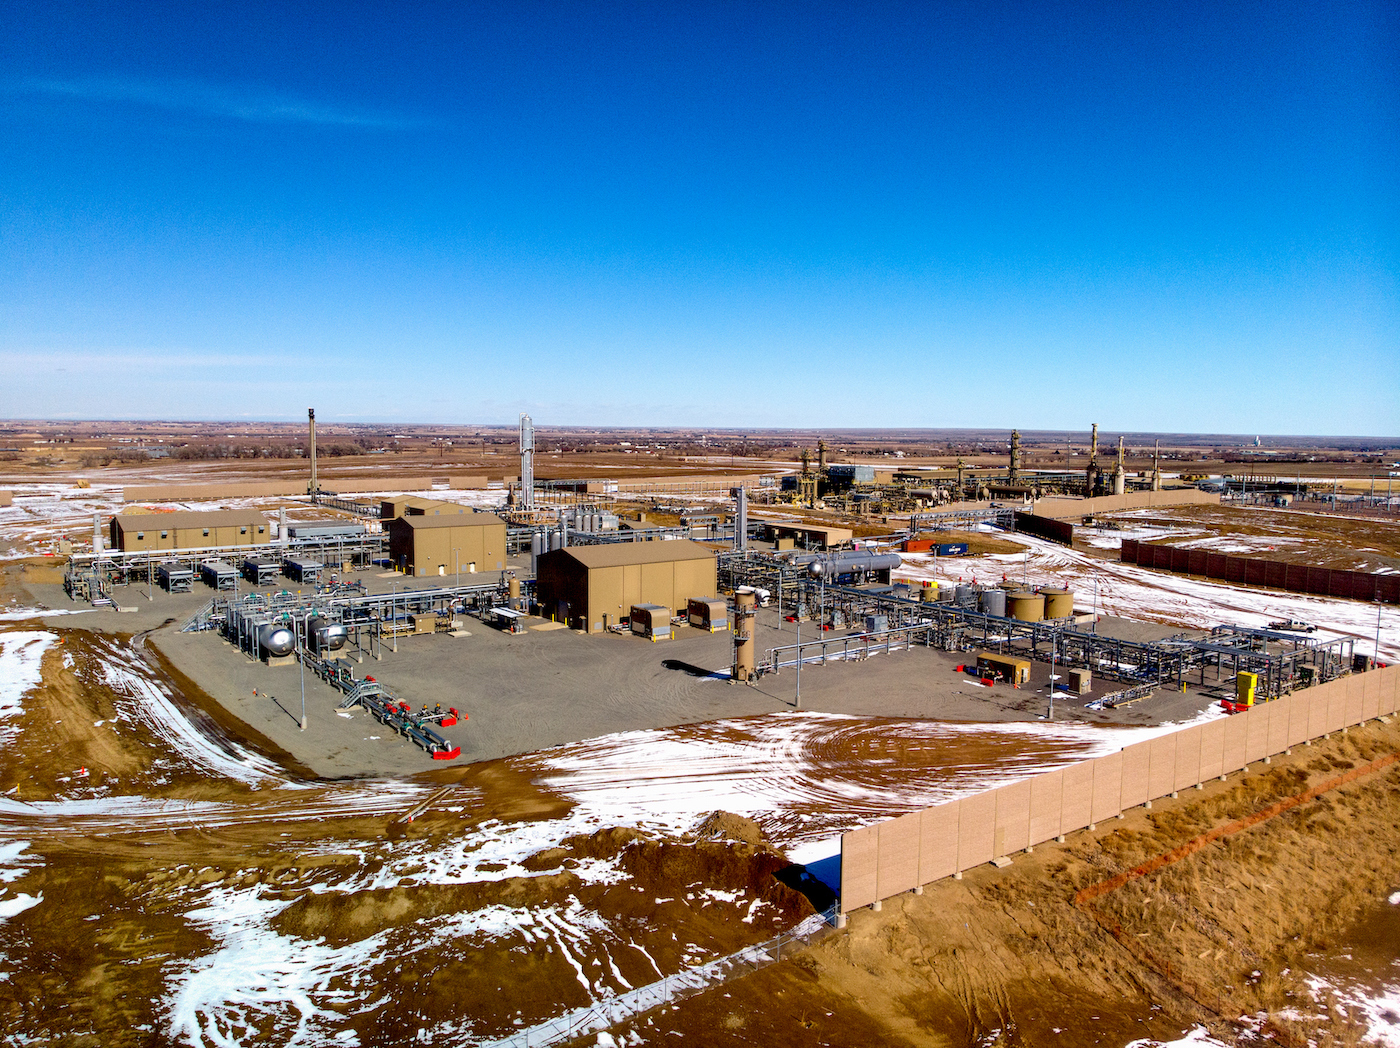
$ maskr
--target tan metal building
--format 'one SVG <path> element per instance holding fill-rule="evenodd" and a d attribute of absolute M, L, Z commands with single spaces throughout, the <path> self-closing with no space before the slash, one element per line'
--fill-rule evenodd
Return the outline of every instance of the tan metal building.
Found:
<path fill-rule="evenodd" d="M 271 541 L 271 526 L 262 513 L 254 510 L 227 510 L 223 511 L 186 511 L 167 513 L 119 514 L 111 518 L 109 531 L 112 548 L 123 551 L 135 551 L 266 544 Z"/>
<path fill-rule="evenodd" d="M 395 567 L 413 576 L 451 576 L 503 570 L 506 562 L 507 526 L 502 519 L 491 513 L 468 511 L 462 514 L 416 515 L 402 516 L 387 523 L 390 551 Z"/>
<path fill-rule="evenodd" d="M 851 542 L 853 538 L 853 530 L 845 528 L 782 522 L 764 522 L 764 535 L 769 541 L 776 542 L 786 539 L 792 539 L 799 542 L 806 548 L 818 548 L 829 549 Z"/>
<path fill-rule="evenodd" d="M 627 622 L 632 605 L 653 604 L 670 609 L 672 614 L 684 614 L 690 598 L 710 598 L 716 591 L 716 560 L 714 551 L 695 542 L 677 540 L 638 543 L 628 542 L 571 547 L 542 554 L 537 558 L 536 598 L 545 616 L 591 633 L 604 631 L 610 625 Z"/>
<path fill-rule="evenodd" d="M 397 498 L 381 500 L 380 520 L 387 520 L 407 516 L 439 516 L 445 514 L 465 514 L 476 512 L 461 504 L 412 496 L 401 496 Z"/>

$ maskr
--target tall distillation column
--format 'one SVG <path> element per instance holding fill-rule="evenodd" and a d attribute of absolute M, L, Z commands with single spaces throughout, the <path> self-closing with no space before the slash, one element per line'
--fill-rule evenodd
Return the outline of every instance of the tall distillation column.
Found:
<path fill-rule="evenodd" d="M 533 427 L 531 417 L 527 414 L 521 414 L 519 428 L 521 507 L 529 512 L 535 509 L 533 464 L 534 444 Z"/>
<path fill-rule="evenodd" d="M 1013 430 L 1010 439 L 1010 453 L 1008 477 L 1008 486 L 1014 486 L 1017 482 L 1020 470 L 1020 435 L 1018 430 Z"/>
<path fill-rule="evenodd" d="M 1113 485 L 1113 491 L 1115 495 L 1125 495 L 1126 481 L 1124 458 L 1124 438 L 1120 434 L 1119 441 L 1117 462 L 1114 474 Z"/>

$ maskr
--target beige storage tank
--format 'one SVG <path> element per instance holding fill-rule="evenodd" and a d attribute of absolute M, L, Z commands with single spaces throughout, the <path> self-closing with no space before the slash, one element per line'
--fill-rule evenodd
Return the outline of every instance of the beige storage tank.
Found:
<path fill-rule="evenodd" d="M 1045 599 L 1045 605 L 1044 618 L 1049 619 L 1058 619 L 1071 617 L 1074 612 L 1074 598 L 1073 593 L 1070 589 L 1055 587 L 1045 587 L 1040 590 Z"/>
<path fill-rule="evenodd" d="M 1020 621 L 1035 622 L 1042 621 L 1045 617 L 1045 597 L 1041 594 L 1023 590 L 1019 590 L 1007 594 L 1007 616 Z"/>
<path fill-rule="evenodd" d="M 920 601 L 927 603 L 936 602 L 938 590 L 935 584 L 931 582 L 924 582 L 921 587 L 920 592 Z"/>

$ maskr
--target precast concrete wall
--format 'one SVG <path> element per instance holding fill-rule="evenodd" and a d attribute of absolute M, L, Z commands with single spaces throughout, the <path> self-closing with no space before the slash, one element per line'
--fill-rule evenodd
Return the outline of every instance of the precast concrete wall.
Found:
<path fill-rule="evenodd" d="M 123 487 L 123 502 L 178 502 L 217 499 L 248 498 L 305 495 L 307 491 L 307 480 L 302 479 L 278 481 Z M 431 477 L 370 477 L 366 478 L 326 478 L 325 486 L 339 494 L 389 491 L 411 491 L 430 490 L 434 485 Z M 462 483 L 451 486 L 465 488 L 477 485 Z M 461 478 L 473 482 L 479 478 Z"/>
<path fill-rule="evenodd" d="M 1148 491 L 1090 498 L 1072 498 L 1052 496 L 1036 500 L 1030 510 L 1034 515 L 1062 519 L 1127 510 L 1182 505 L 1220 505 L 1222 495 L 1192 488 L 1157 491 Z"/>
<path fill-rule="evenodd" d="M 1125 539 L 1120 550 L 1120 561 L 1151 568 L 1208 577 L 1248 586 L 1275 588 L 1301 593 L 1389 603 L 1400 603 L 1400 574 L 1379 574 L 1327 568 L 1258 558 L 1240 557 Z"/>
<path fill-rule="evenodd" d="M 847 912 L 1106 820 L 1125 810 L 1220 777 L 1306 741 L 1400 710 L 1400 665 L 1343 677 L 1254 707 L 1246 712 L 1179 730 L 1096 759 L 1080 762 L 1021 781 L 842 834 L 840 911 Z"/>
<path fill-rule="evenodd" d="M 1054 518 L 1018 511 L 1013 514 L 1014 527 L 1016 531 L 1034 535 L 1066 545 L 1073 545 L 1073 525 Z"/>

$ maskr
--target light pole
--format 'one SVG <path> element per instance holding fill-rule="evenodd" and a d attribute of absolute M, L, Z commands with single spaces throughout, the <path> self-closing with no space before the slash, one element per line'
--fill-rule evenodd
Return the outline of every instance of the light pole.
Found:
<path fill-rule="evenodd" d="M 459 548 L 453 548 L 454 560 L 454 567 L 456 578 L 456 587 L 460 590 L 460 573 L 459 552 Z"/>
<path fill-rule="evenodd" d="M 1099 581 L 1098 583 L 1097 572 L 1093 580 L 1094 588 L 1094 620 L 1092 632 L 1097 633 L 1097 624 L 1099 616 Z"/>
<path fill-rule="evenodd" d="M 1381 622 L 1381 617 L 1382 603 L 1378 598 L 1377 603 L 1377 620 L 1374 647 L 1374 660 L 1378 665 L 1380 660 L 1379 641 Z"/>

